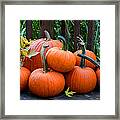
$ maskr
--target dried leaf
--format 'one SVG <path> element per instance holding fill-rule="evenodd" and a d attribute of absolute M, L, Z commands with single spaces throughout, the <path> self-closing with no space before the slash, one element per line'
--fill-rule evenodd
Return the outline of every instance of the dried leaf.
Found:
<path fill-rule="evenodd" d="M 69 91 L 69 86 L 65 92 L 65 95 L 68 97 L 72 97 L 74 93 L 75 93 L 77 92 Z"/>

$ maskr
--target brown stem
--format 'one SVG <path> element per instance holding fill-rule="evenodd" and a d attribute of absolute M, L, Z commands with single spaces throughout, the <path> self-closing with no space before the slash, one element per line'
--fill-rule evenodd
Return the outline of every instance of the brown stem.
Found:
<path fill-rule="evenodd" d="M 42 59 L 43 65 L 43 70 L 46 74 L 48 71 L 48 67 L 45 56 L 45 51 L 48 46 L 49 48 L 49 45 L 43 44 L 41 52 L 41 54 L 43 61 Z"/>
<path fill-rule="evenodd" d="M 80 35 L 80 38 L 78 35 L 77 37 L 79 40 L 79 42 L 82 47 L 82 53 L 84 56 L 86 51 L 85 42 L 84 44 L 83 39 Z M 83 56 L 80 62 L 80 67 L 83 68 L 85 67 L 85 60 Z"/>

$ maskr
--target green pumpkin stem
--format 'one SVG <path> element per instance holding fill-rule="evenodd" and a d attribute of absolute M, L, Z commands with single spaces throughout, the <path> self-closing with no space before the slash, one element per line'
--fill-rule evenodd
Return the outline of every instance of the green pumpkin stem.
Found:
<path fill-rule="evenodd" d="M 51 37 L 48 31 L 46 29 L 44 32 L 45 33 L 45 37 L 46 37 L 48 41 L 49 39 L 50 41 Z"/>
<path fill-rule="evenodd" d="M 67 46 L 66 39 L 62 36 L 58 36 L 58 40 L 59 38 L 61 40 L 63 44 L 63 48 L 62 49 L 66 51 L 67 51 Z"/>
<path fill-rule="evenodd" d="M 48 71 L 48 67 L 45 55 L 45 51 L 48 46 L 49 48 L 49 45 L 47 45 L 43 44 L 42 48 L 40 53 L 42 57 L 43 66 L 43 70 L 46 74 Z"/>
<path fill-rule="evenodd" d="M 84 44 L 83 39 L 80 35 L 80 38 L 78 35 L 77 37 L 79 40 L 79 42 L 82 47 L 82 53 L 84 56 L 86 51 L 85 42 Z M 83 68 L 85 67 L 85 58 L 83 56 L 80 62 L 80 67 Z"/>
<path fill-rule="evenodd" d="M 77 56 L 81 57 L 88 60 L 94 64 L 95 65 L 97 66 L 95 67 L 99 67 L 100 69 L 100 67 L 99 63 L 94 60 L 90 57 L 87 56 L 83 54 L 77 54 Z"/>

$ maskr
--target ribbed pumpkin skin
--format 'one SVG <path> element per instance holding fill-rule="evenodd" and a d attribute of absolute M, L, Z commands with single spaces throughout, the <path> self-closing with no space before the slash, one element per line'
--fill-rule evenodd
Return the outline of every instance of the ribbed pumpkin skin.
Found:
<path fill-rule="evenodd" d="M 64 76 L 60 73 L 52 71 L 52 72 L 43 73 L 42 69 L 38 69 L 34 70 L 31 74 L 29 78 L 29 88 L 32 93 L 41 97 L 52 97 L 57 95 L 63 91 L 65 85 L 65 81 Z"/>
<path fill-rule="evenodd" d="M 67 72 L 73 69 L 75 65 L 76 61 L 76 58 L 74 54 L 68 51 L 60 50 L 58 48 L 54 47 L 54 48 L 49 49 L 47 53 L 46 54 L 46 59 L 49 67 L 56 71 L 61 72 Z"/>
<path fill-rule="evenodd" d="M 28 84 L 28 80 L 30 75 L 30 70 L 26 69 L 28 68 L 22 67 L 21 66 L 20 73 L 20 91 L 22 91 L 26 88 Z"/>
<path fill-rule="evenodd" d="M 59 40 L 52 40 L 52 39 L 48 41 L 44 41 L 46 40 L 42 38 L 40 39 L 39 39 L 35 41 L 29 46 L 30 50 L 34 50 L 36 52 L 40 52 L 41 49 L 44 42 L 45 43 L 49 45 L 48 49 L 47 47 L 46 50 L 45 54 L 50 48 L 55 47 L 62 48 L 63 45 L 62 44 Z M 35 69 L 43 67 L 42 66 L 42 59 L 40 55 L 40 54 L 37 55 L 31 58 L 31 60 L 28 59 L 28 58 L 24 61 L 24 65 L 22 65 L 29 69 L 31 70 L 29 71 L 34 71 Z"/>
<path fill-rule="evenodd" d="M 79 66 L 75 66 L 73 70 L 69 72 L 65 75 L 66 77 L 66 86 L 71 88 L 69 89 L 77 93 L 87 93 L 93 90 L 94 90 L 94 89 L 96 85 L 96 80 L 97 82 L 96 77 L 96 75 L 93 69 L 92 69 L 88 67 L 84 68 L 80 68 Z"/>
<path fill-rule="evenodd" d="M 26 56 L 23 62 L 23 67 L 24 67 L 30 70 L 31 72 L 31 60 L 27 57 Z"/>
<path fill-rule="evenodd" d="M 77 56 L 78 52 L 80 54 L 82 54 L 82 50 L 79 50 L 74 53 L 76 56 L 76 66 L 79 66 L 80 65 L 81 57 L 79 57 Z M 94 60 L 96 60 L 96 56 L 92 51 L 86 50 L 86 51 L 85 55 L 92 58 Z M 87 60 L 85 60 L 85 65 L 86 67 L 90 67 L 94 69 L 95 67 L 95 65 L 94 64 Z"/>
<path fill-rule="evenodd" d="M 96 73 L 98 84 L 100 87 L 100 70 L 101 69 L 97 68 Z"/>

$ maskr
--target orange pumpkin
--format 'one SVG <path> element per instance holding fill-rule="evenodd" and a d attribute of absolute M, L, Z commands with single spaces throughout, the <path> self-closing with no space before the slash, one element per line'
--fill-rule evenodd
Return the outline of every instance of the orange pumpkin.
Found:
<path fill-rule="evenodd" d="M 30 75 L 30 70 L 24 67 L 21 67 L 20 70 L 20 91 L 22 91 L 26 89 L 28 84 L 28 80 Z"/>
<path fill-rule="evenodd" d="M 53 71 L 49 72 L 45 72 L 41 69 L 37 69 L 33 71 L 30 76 L 29 81 L 29 88 L 32 93 L 41 97 L 50 97 L 55 96 L 62 92 L 64 88 L 65 82 L 64 76 L 60 73 Z"/>
<path fill-rule="evenodd" d="M 49 67 L 56 71 L 61 72 L 67 72 L 73 69 L 75 65 L 76 61 L 76 57 L 75 56 L 72 52 L 68 51 L 67 51 L 66 47 L 65 38 L 61 36 L 57 37 L 60 38 L 62 41 L 63 39 L 64 45 L 64 50 L 62 50 L 56 47 L 54 47 L 48 50 L 46 54 L 46 59 Z"/>
<path fill-rule="evenodd" d="M 96 73 L 98 85 L 100 86 L 100 68 L 97 68 Z"/>
<path fill-rule="evenodd" d="M 78 56 L 86 59 L 92 63 L 96 66 L 96 69 L 94 70 L 96 74 L 97 78 L 97 83 L 99 87 L 100 85 L 100 64 L 96 61 L 95 61 L 91 58 L 83 54 L 78 54 Z"/>
<path fill-rule="evenodd" d="M 51 39 L 49 34 L 46 30 L 45 32 L 46 36 L 47 36 L 47 40 L 44 38 L 39 39 L 33 42 L 29 47 L 30 51 L 40 52 L 42 47 L 44 43 L 48 44 L 50 46 L 46 49 L 45 53 L 46 55 L 46 53 L 50 48 L 55 47 L 62 48 L 63 45 L 61 44 L 63 43 L 58 40 L 55 40 Z M 41 58 L 40 54 L 38 54 L 34 56 L 30 59 L 28 58 L 25 59 L 23 66 L 25 66 L 27 68 L 32 71 L 38 68 L 41 68 L 43 66 L 42 63 L 42 56 Z"/>
<path fill-rule="evenodd" d="M 46 59 L 45 61 L 45 56 L 43 55 L 44 66 L 43 70 L 41 67 L 41 69 L 37 69 L 32 72 L 29 78 L 29 88 L 32 93 L 41 97 L 52 97 L 57 95 L 63 91 L 65 85 L 65 81 L 64 76 L 60 73 L 53 71 L 48 71 L 47 66 Z M 46 47 L 48 46 L 43 46 Z M 45 49 L 44 50 L 45 52 Z"/>
<path fill-rule="evenodd" d="M 85 58 L 83 57 L 81 59 L 80 66 L 79 68 L 79 66 L 75 66 L 74 69 L 69 72 L 65 75 L 66 77 L 66 86 L 70 88 L 70 90 L 71 90 L 77 93 L 87 93 L 93 90 L 95 90 L 93 89 L 97 86 L 96 85 L 97 80 L 96 75 L 93 69 L 89 67 L 86 67 L 85 64 Z M 82 51 L 82 55 L 84 56 L 85 54 L 85 50 L 83 47 Z M 83 41 L 81 44 L 83 45 Z"/>
<path fill-rule="evenodd" d="M 77 93 L 87 93 L 93 90 L 94 90 L 94 87 L 95 89 L 97 78 L 96 80 L 96 75 L 93 69 L 89 67 L 86 67 L 82 68 L 78 66 L 75 66 L 74 69 L 73 69 L 65 75 L 66 77 L 66 86 L 70 88 L 70 90 L 71 90 Z"/>
<path fill-rule="evenodd" d="M 96 60 L 96 54 L 95 56 L 94 52 L 87 50 L 86 49 L 85 44 L 82 39 L 82 37 L 76 37 L 78 38 L 80 43 L 82 47 L 82 50 L 78 50 L 74 53 L 76 56 L 76 61 L 76 65 L 79 66 L 81 61 L 81 57 L 79 57 L 76 55 L 81 54 L 82 54 L 82 51 L 84 51 L 84 54 L 89 57 L 93 59 L 94 60 Z M 91 61 L 85 60 L 85 66 L 90 67 L 94 69 L 95 67 L 95 66 Z"/>
<path fill-rule="evenodd" d="M 76 65 L 79 66 L 81 61 L 81 57 L 78 57 L 77 54 L 82 54 L 82 50 L 79 50 L 74 53 L 76 56 Z M 86 50 L 85 51 L 85 55 L 90 57 L 94 60 L 96 60 L 96 56 L 92 51 Z M 94 69 L 95 67 L 95 65 L 91 62 L 87 60 L 85 60 L 85 66 L 90 67 Z"/>

